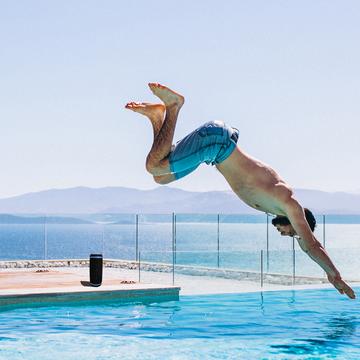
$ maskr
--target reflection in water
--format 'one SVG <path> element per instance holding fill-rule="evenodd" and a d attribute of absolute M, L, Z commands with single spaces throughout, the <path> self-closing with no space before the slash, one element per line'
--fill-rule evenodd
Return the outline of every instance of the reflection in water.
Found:
<path fill-rule="evenodd" d="M 325 332 L 324 337 L 328 340 L 339 340 L 345 337 L 351 336 L 355 333 L 357 325 L 357 318 L 354 316 L 350 316 L 345 314 L 341 314 L 344 316 L 339 315 L 329 321 L 328 327 L 329 327 L 328 332 Z"/>
<path fill-rule="evenodd" d="M 289 307 L 293 308 L 296 302 L 296 293 L 293 289 L 291 292 L 291 297 L 290 295 L 288 303 Z"/>
<path fill-rule="evenodd" d="M 338 314 L 334 317 L 329 319 L 327 324 L 324 324 L 324 328 L 319 329 L 319 337 L 310 339 L 293 339 L 297 344 L 286 344 L 272 345 L 270 346 L 278 351 L 282 350 L 283 353 L 290 354 L 308 354 L 312 355 L 319 354 L 330 354 L 334 355 L 340 353 L 343 347 L 349 345 L 349 340 L 356 332 L 358 321 L 356 317 L 343 314 Z"/>
<path fill-rule="evenodd" d="M 295 309 L 296 301 L 296 291 L 292 290 L 293 291 L 289 291 L 290 296 L 286 297 L 289 308 L 294 309 Z M 265 310 L 266 308 L 264 298 L 264 292 L 262 291 L 258 293 L 260 294 L 260 300 L 259 302 L 260 308 L 262 315 L 265 315 Z M 266 295 L 266 292 L 265 293 Z"/>
<path fill-rule="evenodd" d="M 265 315 L 264 298 L 264 296 L 262 290 L 260 293 L 260 308 L 262 315 Z"/>

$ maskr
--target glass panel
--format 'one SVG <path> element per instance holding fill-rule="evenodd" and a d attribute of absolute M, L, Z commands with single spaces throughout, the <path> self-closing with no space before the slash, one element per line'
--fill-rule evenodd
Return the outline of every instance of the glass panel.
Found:
<path fill-rule="evenodd" d="M 166 284 L 172 285 L 173 281 L 173 251 L 144 251 L 144 250 L 140 252 L 140 279 L 141 283 Z M 139 276 L 139 272 L 137 268 L 137 272 Z"/>
<path fill-rule="evenodd" d="M 149 214 L 110 214 L 20 215 L 9 215 L 1 214 L 0 219 L 0 232 L 1 260 L 29 259 L 88 259 L 90 253 L 101 253 L 108 259 L 136 260 L 140 250 L 142 262 L 165 264 L 172 267 L 173 258 L 172 249 L 176 250 L 174 257 L 176 267 L 187 266 L 260 272 L 260 250 L 264 250 L 264 272 L 293 275 L 293 238 L 281 236 L 271 222 L 273 216 L 259 215 L 213 214 Z M 339 215 L 316 215 L 317 225 L 314 234 L 322 244 L 325 238 L 327 251 L 344 278 L 359 280 L 358 269 L 360 250 L 358 238 L 360 231 L 360 216 Z M 296 275 L 324 277 L 324 271 L 303 252 L 295 240 L 295 263 Z M 159 266 L 160 271 L 169 269 Z"/>
<path fill-rule="evenodd" d="M 143 214 L 139 216 L 139 250 L 141 253 L 141 258 L 148 261 L 157 262 L 167 262 L 169 254 L 165 255 L 163 254 L 166 252 L 172 251 L 172 218 L 173 218 L 172 214 Z"/>
<path fill-rule="evenodd" d="M 2 223 L 0 226 L 0 246 L 1 250 L 0 255 L 0 260 L 42 259 L 44 259 L 44 224 L 8 224 Z"/>
<path fill-rule="evenodd" d="M 104 258 L 109 259 L 134 260 L 137 258 L 136 251 L 136 215 L 132 214 L 110 214 L 102 221 L 104 244 L 103 252 Z"/>
<path fill-rule="evenodd" d="M 314 261 L 303 251 L 301 249 L 295 251 L 295 261 L 296 271 L 295 269 L 296 276 L 305 276 L 323 278 L 325 274 L 322 268 Z"/>
<path fill-rule="evenodd" d="M 330 257 L 339 271 L 341 275 L 344 279 L 360 281 L 360 273 L 359 269 L 360 265 L 360 247 L 355 247 L 351 248 L 327 248 L 327 251 Z"/>
<path fill-rule="evenodd" d="M 102 239 L 102 226 L 97 224 L 75 225 L 69 224 L 63 225 L 47 224 L 46 238 L 47 240 L 47 259 L 88 259 L 91 253 L 101 253 L 103 248 Z"/>

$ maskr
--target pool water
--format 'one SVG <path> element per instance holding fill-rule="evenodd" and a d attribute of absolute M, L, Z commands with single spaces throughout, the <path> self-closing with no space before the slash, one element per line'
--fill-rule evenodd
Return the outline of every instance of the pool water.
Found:
<path fill-rule="evenodd" d="M 38 307 L 40 308 L 15 308 L 0 312 L 0 359 L 77 359 L 270 359 L 360 359 L 360 308 L 359 300 L 349 300 L 332 289 L 320 290 L 290 291 L 238 294 L 228 294 L 197 296 L 182 296 L 179 301 L 145 304 L 100 303 L 96 304 Z"/>

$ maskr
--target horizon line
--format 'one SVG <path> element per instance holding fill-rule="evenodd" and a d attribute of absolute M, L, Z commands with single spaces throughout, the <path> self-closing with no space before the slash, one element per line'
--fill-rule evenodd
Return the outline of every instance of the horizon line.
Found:
<path fill-rule="evenodd" d="M 187 192 L 199 193 L 220 192 L 234 192 L 231 190 L 208 190 L 204 191 L 183 189 L 178 187 L 169 186 L 165 185 L 161 186 L 156 186 L 153 188 L 140 188 L 132 187 L 117 185 L 110 185 L 104 186 L 94 187 L 83 185 L 79 185 L 77 186 L 68 187 L 60 188 L 50 188 L 41 190 L 33 191 L 26 192 L 15 195 L 0 197 L 0 200 L 5 200 L 23 196 L 53 191 L 65 191 L 70 190 L 79 189 L 100 190 L 110 188 L 120 188 L 132 190 L 145 191 L 152 191 L 163 188 L 167 188 Z M 340 193 L 344 193 L 354 195 L 360 195 L 360 190 L 337 190 L 333 191 L 325 190 L 314 189 L 314 188 L 293 187 L 294 192 L 295 191 L 303 190 L 308 191 L 314 191 L 327 193 L 331 194 Z"/>

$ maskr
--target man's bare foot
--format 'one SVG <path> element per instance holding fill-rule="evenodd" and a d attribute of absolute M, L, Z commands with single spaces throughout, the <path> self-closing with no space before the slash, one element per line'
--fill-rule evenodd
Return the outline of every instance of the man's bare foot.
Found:
<path fill-rule="evenodd" d="M 167 87 L 157 83 L 148 83 L 149 87 L 153 93 L 163 101 L 166 106 L 166 107 L 170 107 L 174 106 L 180 109 L 184 103 L 184 97 L 181 95 L 175 92 Z"/>
<path fill-rule="evenodd" d="M 146 103 L 130 102 L 126 104 L 125 108 L 126 108 L 135 112 L 137 112 L 148 117 L 151 121 L 163 122 L 164 119 L 165 107 L 163 104 L 158 104 Z"/>

